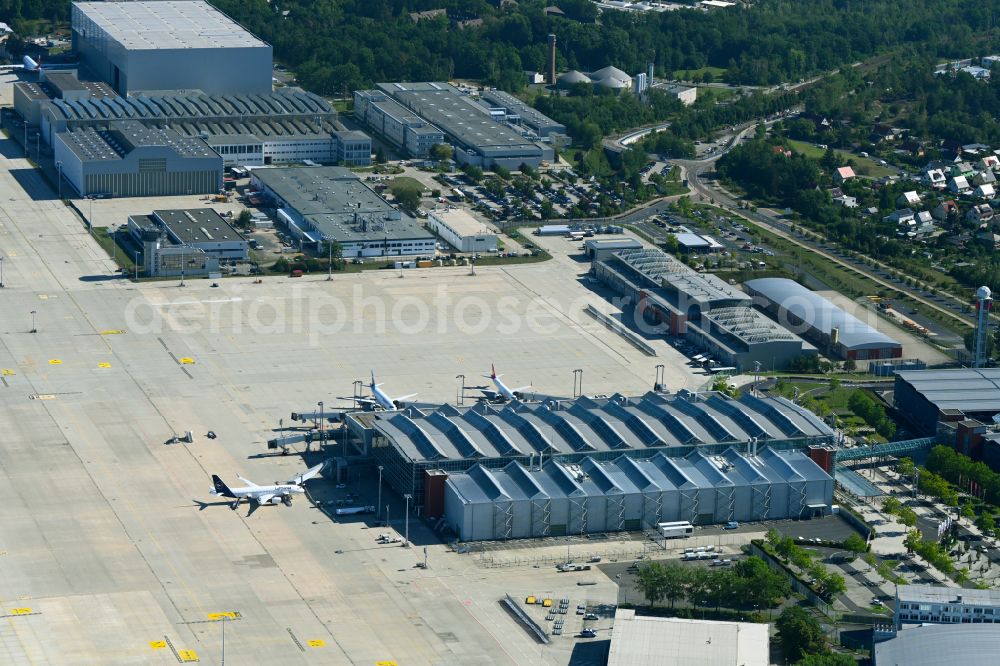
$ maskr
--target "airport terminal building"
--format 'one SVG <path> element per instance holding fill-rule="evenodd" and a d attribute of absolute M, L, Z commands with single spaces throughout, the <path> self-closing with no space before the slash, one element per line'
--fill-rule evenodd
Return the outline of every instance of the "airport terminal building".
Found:
<path fill-rule="evenodd" d="M 746 371 L 759 363 L 763 369 L 782 369 L 793 359 L 817 352 L 814 347 L 752 308 L 750 296 L 714 275 L 695 271 L 674 257 L 659 250 L 643 249 L 621 249 L 593 262 L 592 271 L 600 281 L 630 299 L 645 321 L 658 327 L 664 333 L 685 337 L 723 366 Z"/>
<path fill-rule="evenodd" d="M 902 344 L 848 313 L 827 299 L 792 280 L 781 278 L 762 278 L 747 281 L 744 286 L 757 304 L 786 327 L 796 330 L 801 330 L 803 335 L 824 352 L 843 358 L 857 361 L 901 358 L 903 353 Z"/>
<path fill-rule="evenodd" d="M 252 171 L 252 185 L 275 205 L 277 217 L 284 222 L 301 245 L 311 245 L 320 250 L 326 240 L 340 243 L 343 258 L 397 257 L 435 255 L 436 241 L 432 233 L 421 227 L 409 216 L 392 206 L 350 170 L 340 167 L 307 167 L 302 168 L 260 169 Z"/>
<path fill-rule="evenodd" d="M 160 0 L 123 2 L 73 2 L 71 17 L 73 49 L 90 72 L 123 96 L 141 91 L 200 90 L 207 94 L 267 94 L 272 88 L 272 48 L 207 3 L 199 0 Z"/>

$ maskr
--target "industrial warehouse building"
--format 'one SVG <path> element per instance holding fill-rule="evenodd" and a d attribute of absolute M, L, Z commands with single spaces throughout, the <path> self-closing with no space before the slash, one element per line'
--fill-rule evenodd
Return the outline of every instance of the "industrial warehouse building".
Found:
<path fill-rule="evenodd" d="M 748 281 L 743 285 L 755 302 L 786 328 L 797 331 L 826 353 L 850 360 L 869 360 L 901 358 L 903 350 L 900 343 L 848 313 L 827 299 L 792 280 L 781 278 L 762 278 Z"/>
<path fill-rule="evenodd" d="M 272 202 L 277 211 L 276 216 L 287 225 L 292 236 L 303 246 L 309 245 L 319 251 L 327 240 L 339 242 L 343 258 L 386 257 L 434 255 L 436 250 L 436 238 L 411 218 L 392 206 L 350 170 L 340 167 L 307 167 L 302 168 L 258 169 L 252 172 L 251 185 Z"/>
<path fill-rule="evenodd" d="M 95 77 L 106 82 L 121 95 L 133 94 L 137 91 L 200 90 L 209 94 L 265 94 L 271 92 L 272 74 L 272 47 L 252 35 L 208 3 L 197 0 L 159 0 L 124 2 L 73 2 L 71 18 L 73 49 Z"/>
<path fill-rule="evenodd" d="M 783 398 L 758 398 L 744 394 L 736 401 L 714 393 L 667 395 L 652 392 L 640 397 L 582 398 L 541 403 L 480 404 L 473 407 L 442 406 L 423 410 L 411 407 L 395 412 L 362 413 L 348 417 L 348 427 L 384 469 L 387 481 L 400 493 L 411 493 L 418 508 L 424 507 L 425 486 L 430 488 L 427 515 L 441 516 L 443 484 L 449 473 L 464 472 L 477 464 L 495 470 L 515 461 L 530 468 L 534 460 L 556 458 L 563 462 L 578 462 L 587 457 L 599 462 L 614 460 L 624 455 L 637 459 L 650 458 L 661 452 L 669 456 L 684 456 L 696 450 L 714 454 L 752 441 L 778 449 L 797 449 L 833 443 L 833 432 L 819 417 Z"/>
<path fill-rule="evenodd" d="M 834 480 L 803 452 L 760 449 L 746 455 L 732 447 L 719 454 L 709 455 L 697 450 L 680 459 L 658 453 L 651 458 L 637 459 L 624 455 L 604 463 L 589 457 L 573 463 L 550 459 L 538 467 L 526 467 L 516 461 L 497 471 L 480 465 L 464 473 L 449 475 L 444 490 L 444 523 L 463 541 L 498 540 L 652 529 L 660 522 L 688 521 L 694 524 L 714 524 L 732 521 L 756 521 L 821 516 L 827 513 L 832 502 Z"/>
<path fill-rule="evenodd" d="M 199 209 L 157 210 L 150 215 L 131 215 L 128 219 L 128 233 L 143 252 L 142 264 L 147 275 L 160 277 L 184 275 L 193 276 L 218 272 L 220 263 L 235 263 L 247 260 L 249 251 L 247 240 L 212 208 Z"/>
<path fill-rule="evenodd" d="M 992 423 L 995 415 L 1000 414 L 1000 368 L 956 369 L 899 371 L 895 374 L 894 405 L 901 415 L 923 434 L 936 434 L 940 423 L 957 422 L 974 419 L 983 423 Z"/>
<path fill-rule="evenodd" d="M 498 240 L 496 235 L 485 222 L 479 220 L 466 210 L 457 208 L 449 208 L 444 210 L 433 210 L 428 212 L 427 221 L 427 227 L 456 249 L 463 252 L 496 252 L 498 248 Z"/>
<path fill-rule="evenodd" d="M 658 326 L 662 332 L 684 337 L 709 354 L 724 367 L 733 367 L 742 370 L 753 369 L 758 362 L 763 369 L 783 369 L 791 360 L 817 352 L 814 347 L 750 307 L 751 297 L 714 275 L 695 271 L 674 257 L 659 250 L 643 249 L 623 249 L 601 259 L 596 256 L 592 266 L 593 274 L 601 281 L 636 304 L 637 315 Z"/>
<path fill-rule="evenodd" d="M 617 608 L 615 614 L 607 666 L 769 666 L 770 658 L 768 625 L 748 622 L 728 622 L 652 616 L 638 616 L 634 609 Z"/>
<path fill-rule="evenodd" d="M 117 121 L 109 124 L 107 129 L 100 130 L 89 127 L 57 134 L 54 146 L 55 164 L 60 173 L 81 196 L 100 194 L 118 197 L 162 196 L 216 193 L 222 188 L 223 159 L 201 139 L 194 137 L 182 137 L 172 130 L 148 127 L 136 121 Z"/>
<path fill-rule="evenodd" d="M 1000 591 L 993 589 L 967 589 L 928 584 L 896 585 L 896 627 L 900 628 L 907 624 L 925 623 L 944 624 L 993 624 L 1000 623 Z"/>
<path fill-rule="evenodd" d="M 420 155 L 432 145 L 446 140 L 454 147 L 454 157 L 457 162 L 491 169 L 499 165 L 516 171 L 522 163 L 536 169 L 544 161 L 550 161 L 555 157 L 553 148 L 523 135 L 518 127 L 494 119 L 488 108 L 450 84 L 442 82 L 379 83 L 374 91 L 355 91 L 356 116 L 364 119 L 367 124 L 398 146 L 403 147 L 413 155 Z M 436 134 L 442 132 L 440 141 Z"/>
<path fill-rule="evenodd" d="M 170 129 L 183 136 L 200 138 L 222 156 L 226 166 L 259 166 L 310 161 L 365 166 L 371 164 L 371 139 L 362 132 L 346 130 L 338 120 L 337 112 L 320 96 L 293 87 L 260 94 L 207 94 L 200 91 L 169 91 L 120 97 L 105 83 L 81 82 L 72 72 L 49 72 L 42 70 L 39 82 L 19 82 L 14 84 L 14 108 L 29 125 L 37 130 L 46 144 L 54 144 L 57 133 L 86 128 L 105 129 L 114 121 L 129 120 L 149 126 Z"/>

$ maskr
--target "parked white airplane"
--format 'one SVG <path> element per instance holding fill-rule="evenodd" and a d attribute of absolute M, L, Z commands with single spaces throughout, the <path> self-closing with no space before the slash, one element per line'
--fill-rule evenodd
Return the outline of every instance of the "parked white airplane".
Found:
<path fill-rule="evenodd" d="M 290 507 L 292 500 L 292 496 L 296 494 L 303 494 L 306 490 L 302 487 L 303 483 L 319 474 L 325 465 L 325 461 L 281 484 L 260 486 L 237 474 L 237 478 L 246 484 L 246 487 L 231 488 L 226 485 L 218 475 L 211 475 L 215 488 L 209 492 L 214 496 L 226 497 L 234 500 L 231 504 L 232 509 L 237 509 L 241 500 L 245 498 L 253 504 L 258 505 L 283 503 Z"/>
<path fill-rule="evenodd" d="M 359 399 L 360 403 L 368 407 L 390 411 L 398 410 L 403 406 L 403 402 L 417 396 L 415 393 L 399 397 L 394 399 L 387 394 L 380 388 L 383 385 L 375 382 L 374 371 L 371 372 L 371 381 L 369 388 L 372 394 L 372 398 L 363 398 Z"/>
<path fill-rule="evenodd" d="M 492 380 L 497 390 L 484 389 L 480 389 L 489 400 L 494 401 L 505 401 L 522 400 L 525 392 L 533 389 L 531 385 L 515 388 L 510 388 L 504 384 L 501 380 L 502 375 L 498 375 L 495 370 L 495 366 L 491 363 L 491 375 L 484 377 Z"/>

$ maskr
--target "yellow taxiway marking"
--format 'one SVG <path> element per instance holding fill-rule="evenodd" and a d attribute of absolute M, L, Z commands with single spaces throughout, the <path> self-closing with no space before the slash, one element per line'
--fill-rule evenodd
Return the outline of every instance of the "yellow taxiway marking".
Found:
<path fill-rule="evenodd" d="M 325 641 L 321 639 L 314 639 L 306 641 L 309 647 L 318 648 L 325 646 Z"/>
<path fill-rule="evenodd" d="M 12 251 L 12 250 L 7 252 L 7 256 L 11 258 L 17 257 L 17 255 L 16 251 Z"/>
<path fill-rule="evenodd" d="M 157 641 L 150 641 L 149 644 L 152 649 L 165 649 L 167 646 L 167 642 L 159 640 Z"/>
<path fill-rule="evenodd" d="M 59 359 L 50 359 L 49 362 L 50 365 L 61 365 L 62 363 L 63 362 Z"/>
<path fill-rule="evenodd" d="M 118 335 L 126 333 L 124 330 L 116 329 L 105 330 L 101 331 L 101 335 Z"/>
<path fill-rule="evenodd" d="M 185 365 L 190 364 L 195 364 L 195 360 L 193 358 L 189 357 L 181 357 L 179 360 L 180 363 Z"/>
<path fill-rule="evenodd" d="M 33 400 L 51 400 L 55 398 L 55 394 L 35 394 L 28 397 Z"/>
<path fill-rule="evenodd" d="M 194 650 L 187 649 L 183 650 L 178 650 L 177 655 L 181 662 L 198 662 L 199 660 L 197 654 Z"/>
<path fill-rule="evenodd" d="M 24 615 L 32 613 L 32 608 L 22 607 L 20 608 L 14 608 L 9 611 L 9 615 Z"/>
<path fill-rule="evenodd" d="M 12 376 L 16 375 L 16 374 L 15 370 L 7 368 L 2 368 L 4 369 L 0 369 L 0 375 L 5 376 Z"/>
<path fill-rule="evenodd" d="M 388 660 L 390 661 L 380 661 L 376 662 L 376 666 L 398 666 L 397 662 L 392 660 Z"/>
<path fill-rule="evenodd" d="M 44 294 L 39 294 L 38 296 L 40 300 L 46 300 L 50 297 L 48 295 Z"/>
<path fill-rule="evenodd" d="M 110 368 L 112 367 L 110 363 L 106 362 L 101 362 L 99 363 L 98 364 L 98 368 Z"/>
<path fill-rule="evenodd" d="M 229 619 L 233 620 L 241 617 L 240 612 L 230 611 L 226 612 L 209 613 L 207 616 L 209 620 L 215 621 L 225 619 Z"/>

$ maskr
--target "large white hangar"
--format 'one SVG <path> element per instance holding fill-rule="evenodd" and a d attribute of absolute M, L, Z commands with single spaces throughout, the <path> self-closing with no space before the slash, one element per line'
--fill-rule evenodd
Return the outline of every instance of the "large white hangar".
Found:
<path fill-rule="evenodd" d="M 697 524 L 786 519 L 825 515 L 832 502 L 834 480 L 802 451 L 778 451 L 768 448 L 744 453 L 733 447 L 713 456 L 696 450 L 684 457 L 669 457 L 661 453 L 642 460 L 623 455 L 609 462 L 588 457 L 575 464 L 552 458 L 540 466 L 526 467 L 516 461 L 497 471 L 478 465 L 465 473 L 450 475 L 444 486 L 444 524 L 463 541 L 498 540 L 651 529 L 659 522 L 686 521 Z"/>
<path fill-rule="evenodd" d="M 399 411 L 350 415 L 347 424 L 384 469 L 384 478 L 398 492 L 411 494 L 418 512 L 434 519 L 443 515 L 444 484 L 449 474 L 464 472 L 477 465 L 495 471 L 516 462 L 528 467 L 553 458 L 565 463 L 580 463 L 587 458 L 603 463 L 625 456 L 638 460 L 662 454 L 680 458 L 694 451 L 719 455 L 731 447 L 746 449 L 751 442 L 781 450 L 827 445 L 833 442 L 834 433 L 818 416 L 783 398 L 759 398 L 745 394 L 737 400 L 714 393 L 669 395 L 651 392 L 639 397 L 615 396 L 539 402 L 513 402 L 505 405 L 479 404 L 468 408 L 445 405 L 429 409 L 409 407 Z"/>

